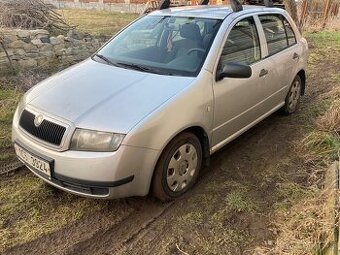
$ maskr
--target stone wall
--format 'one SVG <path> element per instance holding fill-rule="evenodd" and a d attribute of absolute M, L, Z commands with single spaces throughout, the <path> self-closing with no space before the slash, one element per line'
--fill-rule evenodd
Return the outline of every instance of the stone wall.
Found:
<path fill-rule="evenodd" d="M 105 10 L 117 12 L 140 13 L 144 10 L 145 5 L 147 2 L 147 0 L 43 0 L 46 2 L 50 3 L 59 8 L 67 8 L 88 9 Z"/>
<path fill-rule="evenodd" d="M 88 57 L 100 47 L 105 41 L 84 34 L 81 32 L 74 30 L 67 33 L 67 36 L 61 35 L 55 36 L 50 34 L 48 31 L 40 29 L 34 30 L 22 30 L 16 29 L 14 30 L 0 30 L 0 38 L 2 41 L 14 66 L 18 69 L 40 67 L 48 67 L 48 65 L 56 62 L 63 63 L 73 63 L 84 59 Z M 9 61 L 4 50 L 0 44 L 0 71 L 9 68 Z"/>

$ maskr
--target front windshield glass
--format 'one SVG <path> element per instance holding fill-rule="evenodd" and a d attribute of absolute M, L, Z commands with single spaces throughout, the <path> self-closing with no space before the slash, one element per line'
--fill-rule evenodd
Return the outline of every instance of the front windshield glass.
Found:
<path fill-rule="evenodd" d="M 202 66 L 221 23 L 221 20 L 198 18 L 183 17 L 157 16 L 149 15 L 138 20 L 115 37 L 103 48 L 97 54 L 98 61 L 104 61 L 110 64 L 126 68 L 134 69 L 139 71 L 156 73 L 166 75 L 197 76 Z"/>

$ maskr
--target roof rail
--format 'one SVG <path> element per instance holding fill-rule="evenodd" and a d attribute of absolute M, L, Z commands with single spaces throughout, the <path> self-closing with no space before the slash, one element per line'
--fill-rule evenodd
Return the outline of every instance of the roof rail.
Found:
<path fill-rule="evenodd" d="M 199 3 L 199 5 L 208 5 L 209 4 L 209 0 L 201 0 Z"/>
<path fill-rule="evenodd" d="M 161 0 L 159 6 L 159 8 L 160 10 L 169 8 L 170 6 L 170 0 Z"/>
<path fill-rule="evenodd" d="M 230 0 L 230 4 L 233 11 L 234 12 L 238 12 L 243 10 L 243 6 L 241 4 L 238 0 Z"/>

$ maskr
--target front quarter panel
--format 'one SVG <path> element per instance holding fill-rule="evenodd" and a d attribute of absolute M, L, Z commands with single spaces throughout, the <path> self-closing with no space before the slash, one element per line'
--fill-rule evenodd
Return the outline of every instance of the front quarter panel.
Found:
<path fill-rule="evenodd" d="M 209 72 L 202 70 L 196 80 L 184 90 L 166 102 L 134 127 L 132 131 L 124 138 L 123 145 L 142 147 L 154 150 L 158 152 L 157 156 L 153 158 L 154 162 L 148 165 L 149 169 L 145 169 L 138 175 L 143 176 L 144 189 L 148 190 L 151 184 L 153 173 L 159 157 L 167 144 L 178 134 L 189 127 L 198 126 L 204 129 L 210 140 L 211 136 L 210 130 L 212 129 L 213 113 L 213 101 L 212 76 Z"/>
<path fill-rule="evenodd" d="M 198 126 L 204 129 L 210 138 L 210 131 L 212 127 L 213 107 L 212 73 L 202 70 L 197 78 L 185 89 L 173 97 L 145 118 L 131 130 L 122 143 L 132 146 L 144 147 L 157 150 L 163 150 L 170 140 L 182 131 L 189 127 Z"/>

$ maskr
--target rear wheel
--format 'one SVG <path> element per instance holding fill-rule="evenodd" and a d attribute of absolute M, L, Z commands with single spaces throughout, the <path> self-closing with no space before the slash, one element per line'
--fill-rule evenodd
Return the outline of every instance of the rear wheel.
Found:
<path fill-rule="evenodd" d="M 152 185 L 154 196 L 162 201 L 168 201 L 179 197 L 192 187 L 196 181 L 202 164 L 202 147 L 198 138 L 193 133 L 182 133 L 173 139 L 166 147 L 161 155 L 156 167 Z"/>
<path fill-rule="evenodd" d="M 289 91 L 285 100 L 285 104 L 283 108 L 282 107 L 282 112 L 286 115 L 288 115 L 294 113 L 297 109 L 300 101 L 302 86 L 302 82 L 300 77 L 298 76 L 296 76 L 293 81 Z"/>

